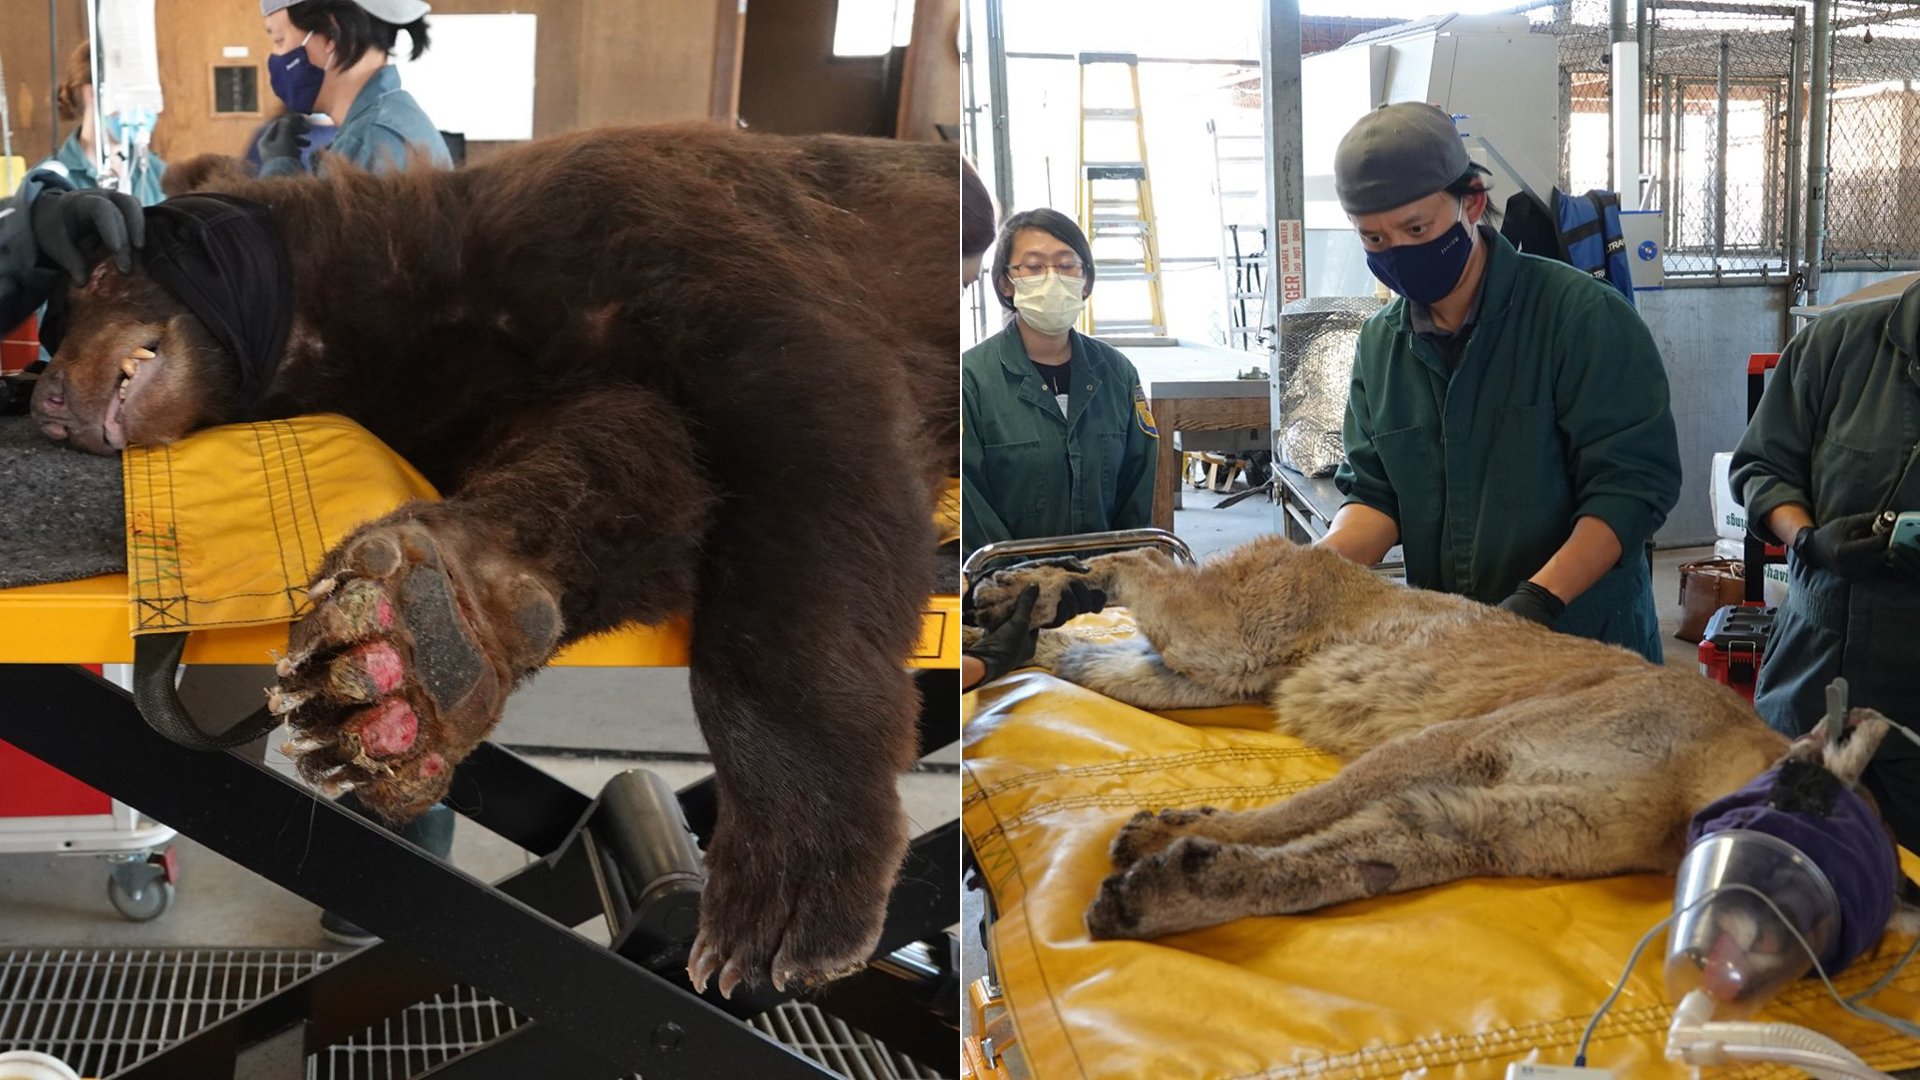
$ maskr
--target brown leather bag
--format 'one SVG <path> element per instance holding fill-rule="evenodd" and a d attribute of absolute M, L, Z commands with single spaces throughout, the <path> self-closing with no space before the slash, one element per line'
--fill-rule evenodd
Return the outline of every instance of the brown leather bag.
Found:
<path fill-rule="evenodd" d="M 1722 607 L 1741 603 L 1745 597 L 1744 562 L 1720 557 L 1682 564 L 1679 568 L 1682 617 L 1675 635 L 1680 640 L 1698 644 L 1714 612 Z"/>

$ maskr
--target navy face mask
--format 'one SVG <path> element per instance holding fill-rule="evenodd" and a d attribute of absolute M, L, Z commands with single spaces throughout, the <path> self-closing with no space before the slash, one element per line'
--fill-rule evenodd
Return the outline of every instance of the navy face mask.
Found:
<path fill-rule="evenodd" d="M 325 70 L 314 65 L 307 59 L 304 38 L 301 45 L 286 53 L 270 55 L 267 59 L 271 88 L 293 113 L 312 113 L 325 76 Z"/>
<path fill-rule="evenodd" d="M 1472 251 L 1472 238 L 1465 223 L 1457 220 L 1453 226 L 1439 237 L 1426 243 L 1396 246 L 1382 251 L 1367 253 L 1367 264 L 1374 275 L 1390 289 L 1416 303 L 1430 305 L 1446 297 L 1458 285 Z"/>

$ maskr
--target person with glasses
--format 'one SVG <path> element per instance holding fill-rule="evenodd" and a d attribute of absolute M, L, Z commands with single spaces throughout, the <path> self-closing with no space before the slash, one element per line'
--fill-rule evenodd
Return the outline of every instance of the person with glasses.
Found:
<path fill-rule="evenodd" d="M 1096 282 L 1089 243 L 1073 220 L 1050 208 L 1012 214 L 1001 228 L 994 248 L 991 278 L 996 297 L 1009 314 L 1008 327 L 962 356 L 962 543 L 967 552 L 997 541 L 1148 526 L 1159 440 L 1141 383 L 1131 362 L 1116 349 L 1073 329 Z"/>

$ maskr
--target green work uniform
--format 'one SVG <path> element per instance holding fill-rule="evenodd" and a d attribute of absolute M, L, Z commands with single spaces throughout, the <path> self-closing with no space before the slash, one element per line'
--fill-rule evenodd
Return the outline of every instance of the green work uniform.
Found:
<path fill-rule="evenodd" d="M 95 164 L 82 149 L 77 129 L 61 146 L 54 156 L 42 162 L 37 168 L 58 170 L 69 178 L 78 190 L 101 187 Z M 152 206 L 165 198 L 160 184 L 166 168 L 165 162 L 150 151 L 139 167 L 133 171 L 124 190 L 143 206 Z"/>
<path fill-rule="evenodd" d="M 434 168 L 452 168 L 452 159 L 443 137 L 412 96 L 402 88 L 399 72 L 390 65 L 379 68 L 357 94 L 326 152 L 316 157 L 316 171 L 323 173 L 328 156 L 343 159 L 362 169 L 378 173 L 405 169 L 416 155 L 425 154 Z M 298 158 L 275 158 L 262 163 L 261 176 L 299 175 L 306 171 Z"/>
<path fill-rule="evenodd" d="M 1791 340 L 1732 459 L 1731 486 L 1747 510 L 1750 531 L 1769 543 L 1792 542 L 1771 532 L 1767 516 L 1785 503 L 1807 506 L 1816 524 L 1885 507 L 1898 511 L 1920 510 L 1920 466 L 1912 465 L 1920 428 L 1920 288 L 1912 285 L 1903 294 L 1822 315 Z M 1838 675 L 1848 679 L 1850 704 L 1875 708 L 1902 724 L 1920 723 L 1920 588 L 1889 573 L 1855 583 L 1790 556 L 1791 590 L 1781 606 L 1756 687 L 1756 706 L 1771 726 L 1788 735 L 1804 734 L 1825 714 L 1825 688 Z M 1888 737 L 1865 776 L 1903 845 L 1920 845 L 1920 751 L 1896 735 Z"/>
<path fill-rule="evenodd" d="M 1474 331 L 1451 368 L 1434 342 L 1417 334 L 1407 300 L 1396 297 L 1361 329 L 1344 428 L 1347 461 L 1335 476 L 1346 502 L 1367 504 L 1397 522 L 1409 583 L 1497 604 L 1540 569 L 1568 539 L 1579 516 L 1594 516 L 1612 528 L 1622 547 L 1621 561 L 1571 603 L 1555 625 L 1559 631 L 1625 646 L 1659 663 L 1662 649 L 1644 546 L 1676 501 L 1682 477 L 1666 372 L 1646 325 L 1618 292 L 1569 265 L 1519 253 L 1500 235 L 1482 228 L 1488 254 Z"/>
<path fill-rule="evenodd" d="M 1070 330 L 1069 399 L 1065 416 L 1028 356 L 1017 321 L 962 356 L 962 540 L 966 553 L 998 541 L 1144 527 L 1150 524 L 1159 441 L 1137 373 L 1123 353 L 1100 341 Z"/>

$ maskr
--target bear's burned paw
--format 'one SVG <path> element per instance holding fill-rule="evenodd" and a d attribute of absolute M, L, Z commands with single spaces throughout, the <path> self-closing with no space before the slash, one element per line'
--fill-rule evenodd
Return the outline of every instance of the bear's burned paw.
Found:
<path fill-rule="evenodd" d="M 700 906 L 700 930 L 689 956 L 688 975 L 695 989 L 704 993 L 710 982 L 729 998 L 737 987 L 769 985 L 781 992 L 813 987 L 864 968 L 879 940 L 889 898 L 906 848 L 904 820 L 890 786 L 887 792 L 891 811 L 862 819 L 857 826 L 817 818 L 808 826 L 802 813 L 750 816 L 735 821 L 724 810 L 705 859 L 708 879 Z"/>
<path fill-rule="evenodd" d="M 304 778 L 325 788 L 353 788 L 368 807 L 397 822 L 419 815 L 445 795 L 456 765 L 490 732 L 516 679 L 548 658 L 560 634 L 559 610 L 550 591 L 531 576 L 483 553 L 483 545 L 452 524 L 391 519 L 366 527 L 330 554 L 309 593 L 314 608 L 291 629 L 289 655 L 279 662 L 280 684 L 269 692 L 270 707 L 287 718 L 296 738 L 286 748 Z"/>
<path fill-rule="evenodd" d="M 1195 809 L 1165 809 L 1158 812 L 1140 811 L 1127 821 L 1116 834 L 1110 848 L 1110 858 L 1115 868 L 1124 870 L 1144 858 L 1160 852 L 1184 836 L 1190 835 L 1196 824 L 1219 813 L 1215 807 L 1202 807 Z"/>
<path fill-rule="evenodd" d="M 1011 616 L 1021 594 L 1028 586 L 1038 586 L 1040 591 L 1029 618 L 1033 627 L 1044 627 L 1054 623 L 1062 595 L 1068 590 L 1070 581 L 1078 579 L 1095 588 L 1103 588 L 1101 576 L 1094 573 L 1087 563 L 1077 559 L 1063 557 L 1029 562 L 996 572 L 982 579 L 973 591 L 972 600 L 976 623 L 986 627 L 998 626 Z"/>

